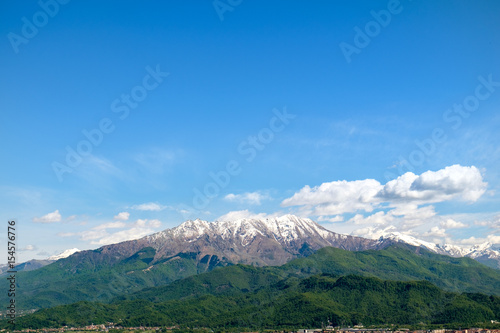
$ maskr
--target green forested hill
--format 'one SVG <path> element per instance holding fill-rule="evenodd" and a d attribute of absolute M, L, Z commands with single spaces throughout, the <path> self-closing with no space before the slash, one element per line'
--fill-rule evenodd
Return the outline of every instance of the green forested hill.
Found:
<path fill-rule="evenodd" d="M 212 266 L 208 263 L 198 261 L 195 253 L 181 253 L 171 258 L 167 258 L 156 264 L 151 270 L 150 263 L 154 258 L 156 251 L 149 247 L 142 249 L 130 257 L 114 263 L 97 263 L 91 255 L 87 255 L 84 262 L 74 263 L 75 258 L 69 257 L 33 271 L 17 273 L 17 301 L 19 309 L 37 309 L 72 303 L 84 300 L 107 302 L 116 296 L 135 292 L 147 287 L 164 285 L 183 278 L 210 270 L 218 266 L 229 265 L 220 261 L 217 265 Z M 0 287 L 7 291 L 7 280 L 0 279 Z M 7 295 L 2 293 L 0 297 L 0 302 L 4 303 L 8 302 Z"/>
<path fill-rule="evenodd" d="M 112 322 L 127 326 L 135 326 L 178 325 L 190 327 L 228 328 L 233 327 L 266 328 L 318 327 L 329 322 L 333 325 L 350 325 L 362 323 L 368 325 L 402 324 L 407 325 L 420 324 L 451 324 L 469 326 L 500 318 L 500 297 L 477 294 L 463 294 L 446 292 L 425 281 L 385 281 L 380 279 L 350 275 L 341 277 L 325 274 L 302 278 L 290 277 L 254 291 L 239 291 L 235 288 L 231 294 L 205 295 L 156 303 L 143 299 L 119 301 L 109 304 L 83 302 L 41 310 L 33 314 L 17 319 L 17 328 L 36 328 L 67 325 L 74 326 Z M 259 276 L 258 272 L 251 270 L 249 274 Z"/>
<path fill-rule="evenodd" d="M 339 275 L 353 274 L 391 280 L 409 281 L 414 280 L 426 280 L 447 291 L 472 292 L 500 295 L 500 271 L 485 266 L 469 258 L 455 258 L 434 254 L 424 250 L 408 246 L 394 245 L 383 250 L 349 251 L 329 247 L 321 249 L 308 257 L 294 260 L 282 266 L 257 268 L 239 265 L 220 268 L 210 267 L 211 272 L 195 275 L 208 269 L 205 264 L 202 268 L 193 254 L 180 254 L 174 258 L 169 258 L 148 270 L 149 264 L 155 254 L 155 249 L 145 248 L 134 255 L 111 266 L 102 265 L 96 268 L 90 260 L 86 265 L 79 265 L 80 272 L 74 272 L 66 269 L 64 260 L 31 272 L 22 272 L 18 274 L 17 303 L 19 309 L 29 309 L 49 307 L 83 301 L 109 302 L 114 299 L 146 299 L 154 301 L 162 301 L 208 294 L 228 294 L 241 291 L 253 291 L 285 278 L 292 277 L 302 278 L 324 273 Z M 0 294 L 0 300 L 7 296 Z"/>
<path fill-rule="evenodd" d="M 485 266 L 469 258 L 454 258 L 435 254 L 407 246 L 397 245 L 382 250 L 356 251 L 349 251 L 328 247 L 322 249 L 306 258 L 296 259 L 282 266 L 257 268 L 249 266 L 239 265 L 216 269 L 210 272 L 189 277 L 166 286 L 144 289 L 138 292 L 118 297 L 119 300 L 130 299 L 145 299 L 157 302 L 209 294 L 217 295 L 221 294 L 228 295 L 241 291 L 253 291 L 289 277 L 302 278 L 317 274 L 325 274 L 344 275 L 351 274 L 374 277 L 389 280 L 409 281 L 414 280 L 423 280 L 428 281 L 445 290 L 459 292 L 475 292 L 500 296 L 500 271 Z"/>

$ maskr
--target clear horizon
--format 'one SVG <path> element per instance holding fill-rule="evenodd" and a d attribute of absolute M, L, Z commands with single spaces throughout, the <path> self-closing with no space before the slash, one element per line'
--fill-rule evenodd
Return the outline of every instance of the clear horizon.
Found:
<path fill-rule="evenodd" d="M 0 167 L 0 216 L 4 224 L 0 236 L 7 240 L 7 221 L 16 218 L 18 262 L 49 257 L 72 248 L 84 250 L 139 237 L 176 226 L 188 219 L 216 220 L 275 216 L 289 214 L 310 218 L 333 232 L 372 238 L 394 231 L 433 243 L 469 246 L 485 243 L 500 244 L 500 111 L 500 3 L 490 0 L 477 3 L 470 1 L 442 2 L 401 0 L 309 3 L 294 0 L 284 5 L 276 1 L 139 2 L 42 0 L 27 2 L 5 1 L 0 12 L 2 85 L 0 118 L 3 162 Z M 6 262 L 6 253 L 0 253 L 0 263 Z"/>

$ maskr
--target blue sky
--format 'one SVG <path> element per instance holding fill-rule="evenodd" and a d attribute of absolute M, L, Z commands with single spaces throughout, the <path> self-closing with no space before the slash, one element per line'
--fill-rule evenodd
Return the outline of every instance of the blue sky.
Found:
<path fill-rule="evenodd" d="M 1 91 L 0 96 L 1 151 L 0 220 L 18 219 L 19 260 L 47 257 L 73 247 L 88 249 L 173 227 L 187 219 L 200 218 L 211 221 L 222 218 L 261 217 L 292 213 L 314 219 L 330 230 L 371 238 L 393 230 L 438 243 L 448 242 L 467 246 L 484 242 L 500 243 L 499 147 L 500 103 L 500 4 L 496 1 L 313 1 L 132 1 L 3 1 L 0 16 Z"/>

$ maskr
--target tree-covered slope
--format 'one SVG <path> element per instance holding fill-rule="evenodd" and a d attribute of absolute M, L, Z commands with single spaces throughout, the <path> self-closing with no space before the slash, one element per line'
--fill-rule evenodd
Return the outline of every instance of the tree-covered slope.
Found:
<path fill-rule="evenodd" d="M 109 304 L 83 302 L 41 310 L 33 314 L 17 319 L 17 328 L 31 328 L 56 327 L 65 325 L 74 326 L 112 322 L 125 326 L 155 325 L 178 325 L 192 327 L 226 328 L 231 327 L 266 328 L 319 327 L 323 324 L 342 325 L 364 324 L 373 325 L 399 324 L 403 325 L 426 324 L 450 324 L 469 326 L 500 318 L 500 297 L 480 294 L 462 294 L 443 291 L 427 281 L 386 281 L 374 278 L 351 275 L 341 277 L 324 274 L 303 278 L 290 277 L 254 291 L 236 291 L 231 294 L 206 295 L 157 303 L 139 299 L 120 301 Z M 8 325 L 3 321 L 3 328 Z"/>
<path fill-rule="evenodd" d="M 485 266 L 469 258 L 455 258 L 439 255 L 414 247 L 399 245 L 394 245 L 382 250 L 349 251 L 328 247 L 319 250 L 308 257 L 293 260 L 285 265 L 276 267 L 270 266 L 257 268 L 239 265 L 221 268 L 216 267 L 230 264 L 217 258 L 198 258 L 196 253 L 182 253 L 150 265 L 156 253 L 153 248 L 144 248 L 129 257 L 108 266 L 100 262 L 98 266 L 90 260 L 86 263 L 78 265 L 78 274 L 59 266 L 68 264 L 62 260 L 32 272 L 22 272 L 18 274 L 17 301 L 18 309 L 31 309 L 49 307 L 81 301 L 91 301 L 108 302 L 116 298 L 123 300 L 140 298 L 156 301 L 162 301 L 208 294 L 229 294 L 235 291 L 253 291 L 287 277 L 297 277 L 301 278 L 323 273 L 339 275 L 354 274 L 390 280 L 426 280 L 448 291 L 471 292 L 500 295 L 500 272 Z"/>
<path fill-rule="evenodd" d="M 34 271 L 26 272 L 18 272 L 17 277 L 17 291 L 16 296 L 18 309 L 37 309 L 72 303 L 84 300 L 106 302 L 117 296 L 135 292 L 147 287 L 164 285 L 183 278 L 210 270 L 218 266 L 223 266 L 229 264 L 212 257 L 212 262 L 198 258 L 196 253 L 182 253 L 158 262 L 155 266 L 149 265 L 157 252 L 152 248 L 148 247 L 142 249 L 131 256 L 114 263 L 94 262 L 91 256 L 86 256 L 85 261 L 76 265 L 72 262 L 75 258 L 66 258 Z M 0 301 L 8 302 L 6 293 L 0 296 Z M 0 283 L 0 287 L 7 284 L 4 278 Z"/>
<path fill-rule="evenodd" d="M 221 294 L 228 295 L 241 291 L 252 291 L 265 287 L 282 279 L 293 277 L 302 278 L 317 274 L 325 274 L 343 275 L 352 274 L 399 281 L 422 280 L 428 281 L 448 291 L 463 292 L 473 292 L 491 294 L 500 296 L 500 271 L 485 266 L 469 258 L 455 258 L 434 254 L 430 252 L 409 246 L 395 245 L 382 250 L 356 251 L 349 251 L 328 247 L 322 249 L 306 258 L 296 259 L 284 265 L 276 267 L 256 267 L 240 265 L 216 269 L 210 272 L 189 277 L 166 286 L 147 288 L 135 293 L 121 296 L 117 299 L 145 299 L 156 302 L 198 296 L 207 294 L 216 295 Z"/>

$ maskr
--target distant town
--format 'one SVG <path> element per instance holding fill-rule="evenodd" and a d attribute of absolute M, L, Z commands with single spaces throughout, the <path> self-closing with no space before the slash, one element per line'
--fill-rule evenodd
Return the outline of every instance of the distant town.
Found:
<path fill-rule="evenodd" d="M 444 329 L 424 330 L 412 330 L 404 328 L 398 328 L 396 331 L 389 328 L 372 328 L 356 327 L 352 328 L 330 327 L 326 328 L 318 329 L 313 328 L 294 330 L 273 330 L 269 329 L 258 331 L 248 331 L 233 329 L 229 329 L 228 332 L 261 333 L 261 332 L 274 333 L 500 333 L 500 329 L 492 329 L 474 328 L 459 330 Z M 97 325 L 90 325 L 82 327 L 70 327 L 66 326 L 58 328 L 30 329 L 16 330 L 10 330 L 2 329 L 0 332 L 13 333 L 37 333 L 60 332 L 87 332 L 91 331 L 98 332 L 174 332 L 215 332 L 209 328 L 180 328 L 179 326 L 163 327 L 149 327 L 145 326 L 131 327 L 126 327 L 116 326 L 112 323 Z M 497 324 L 498 322 L 492 320 L 492 323 Z"/>

